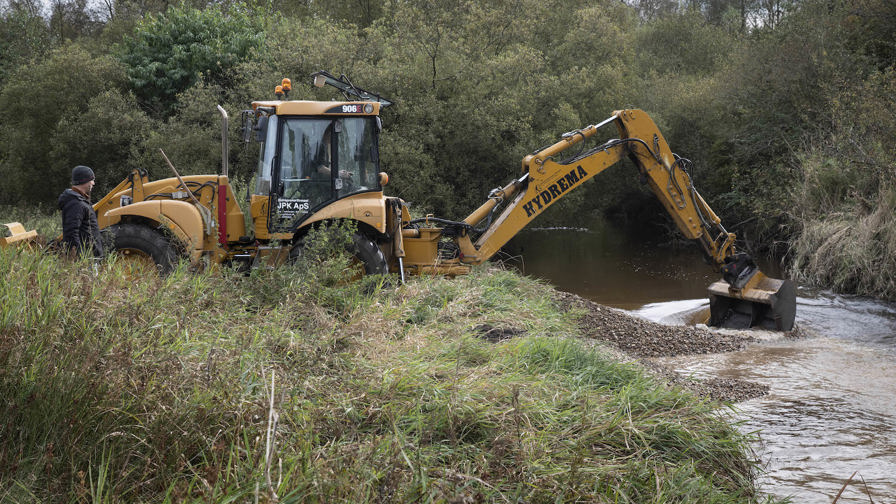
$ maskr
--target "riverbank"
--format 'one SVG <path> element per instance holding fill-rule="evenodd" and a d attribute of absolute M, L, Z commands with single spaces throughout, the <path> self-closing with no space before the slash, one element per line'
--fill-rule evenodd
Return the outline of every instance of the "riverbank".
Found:
<path fill-rule="evenodd" d="M 582 337 L 604 342 L 619 350 L 619 359 L 636 361 L 649 372 L 668 385 L 686 388 L 695 394 L 719 401 L 734 403 L 760 397 L 768 393 L 768 385 L 738 379 L 717 377 L 700 380 L 682 376 L 659 362 L 657 358 L 685 355 L 733 352 L 742 350 L 759 339 L 755 331 L 742 331 L 709 329 L 704 326 L 670 326 L 638 318 L 620 310 L 604 306 L 571 293 L 556 291 L 555 298 L 559 307 L 568 313 L 574 314 Z M 799 338 L 799 327 L 792 331 L 775 337 Z"/>
<path fill-rule="evenodd" d="M 757 467 L 746 437 L 733 428 L 717 405 L 677 386 L 670 386 L 583 332 L 582 309 L 564 310 L 550 287 L 507 271 L 484 268 L 460 279 L 416 278 L 401 287 L 341 282 L 342 263 L 329 261 L 310 271 L 290 267 L 243 276 L 227 273 L 197 274 L 179 270 L 167 277 L 128 281 L 116 261 L 103 264 L 96 273 L 88 265 L 33 253 L 1 251 L 0 260 L 0 415 L 0 502 L 217 502 L 228 499 L 291 502 L 527 501 L 748 502 L 760 500 L 753 485 Z M 628 333 L 637 323 L 621 317 L 606 327 Z"/>

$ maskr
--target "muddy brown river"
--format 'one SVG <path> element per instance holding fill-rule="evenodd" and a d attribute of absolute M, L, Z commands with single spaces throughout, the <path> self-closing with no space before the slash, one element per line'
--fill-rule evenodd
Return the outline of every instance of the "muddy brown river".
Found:
<path fill-rule="evenodd" d="M 790 496 L 795 503 L 832 503 L 843 485 L 855 471 L 855 480 L 847 487 L 837 503 L 870 503 L 896 503 L 896 305 L 876 300 L 802 289 L 798 291 L 797 324 L 807 336 L 801 339 L 786 339 L 774 334 L 740 352 L 667 358 L 665 362 L 679 371 L 696 377 L 713 376 L 739 378 L 770 385 L 769 395 L 734 405 L 740 430 L 755 434 L 754 450 L 766 469 L 760 478 L 761 492 L 777 496 Z M 697 248 L 664 248 L 633 244 L 599 225 L 590 229 L 549 229 L 524 231 L 506 247 L 510 262 L 529 275 L 545 279 L 562 290 L 572 292 L 602 304 L 621 308 L 648 319 L 669 324 L 684 324 L 693 310 L 708 309 L 705 289 L 718 276 L 703 261 Z M 775 276 L 774 268 L 764 265 L 762 269 Z"/>

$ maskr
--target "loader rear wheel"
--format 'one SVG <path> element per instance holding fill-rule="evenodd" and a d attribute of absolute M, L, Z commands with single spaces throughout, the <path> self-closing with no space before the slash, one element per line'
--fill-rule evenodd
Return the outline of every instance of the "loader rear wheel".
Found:
<path fill-rule="evenodd" d="M 129 223 L 123 223 L 109 227 L 113 237 L 113 248 L 127 264 L 129 270 L 136 275 L 140 275 L 142 269 L 145 272 L 155 269 L 158 273 L 166 274 L 172 271 L 178 259 L 177 251 L 170 239 L 148 225 Z"/>

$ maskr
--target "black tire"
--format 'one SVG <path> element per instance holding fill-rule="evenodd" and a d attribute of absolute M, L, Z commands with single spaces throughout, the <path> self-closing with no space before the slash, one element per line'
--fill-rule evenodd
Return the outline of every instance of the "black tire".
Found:
<path fill-rule="evenodd" d="M 366 275 L 384 275 L 388 274 L 389 268 L 385 257 L 382 251 L 376 243 L 366 236 L 360 233 L 355 233 L 352 238 L 352 245 L 354 249 L 349 252 L 364 265 Z"/>
<path fill-rule="evenodd" d="M 177 249 L 168 237 L 148 225 L 129 223 L 123 223 L 109 227 L 112 237 L 112 249 L 125 259 L 140 259 L 152 261 L 160 273 L 165 274 L 170 273 L 178 261 Z"/>
<path fill-rule="evenodd" d="M 352 240 L 346 247 L 346 251 L 359 262 L 363 266 L 365 275 L 386 275 L 389 271 L 388 265 L 385 257 L 382 251 L 375 242 L 362 233 L 353 233 Z M 303 254 L 304 242 L 304 237 L 297 240 L 290 251 L 289 260 L 293 262 L 301 258 Z"/>

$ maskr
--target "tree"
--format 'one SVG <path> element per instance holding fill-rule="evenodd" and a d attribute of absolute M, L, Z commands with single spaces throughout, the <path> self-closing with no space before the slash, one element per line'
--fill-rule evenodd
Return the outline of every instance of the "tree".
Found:
<path fill-rule="evenodd" d="M 151 15 L 137 26 L 134 36 L 127 39 L 118 52 L 127 69 L 127 76 L 134 91 L 143 104 L 157 116 L 170 116 L 177 106 L 177 95 L 203 79 L 226 87 L 230 85 L 230 70 L 240 62 L 248 59 L 263 41 L 264 33 L 260 18 L 252 15 L 245 7 L 238 5 L 226 11 L 215 5 L 202 10 L 190 7 L 171 7 L 163 14 Z"/>
<path fill-rule="evenodd" d="M 46 58 L 33 64 L 19 67 L 8 80 L 0 93 L 0 116 L 11 119 L 0 123 L 0 176 L 4 186 L 0 199 L 6 203 L 52 201 L 66 184 L 73 164 L 90 164 L 92 160 L 80 158 L 69 152 L 67 156 L 51 155 L 60 128 L 84 128 L 74 118 L 85 112 L 94 97 L 110 89 L 122 89 L 124 82 L 123 70 L 115 60 L 107 56 L 93 56 L 77 43 L 68 43 L 50 52 Z"/>
<path fill-rule="evenodd" d="M 61 118 L 50 142 L 50 165 L 59 169 L 61 178 L 57 179 L 59 185 L 65 185 L 65 171 L 78 164 L 87 164 L 93 168 L 97 176 L 96 194 L 102 196 L 115 186 L 134 168 L 144 168 L 147 163 L 143 158 L 149 154 L 144 147 L 148 137 L 158 126 L 138 106 L 134 96 L 116 89 L 108 89 L 90 98 L 85 110 L 68 114 Z"/>
<path fill-rule="evenodd" d="M 58 41 L 74 40 L 83 35 L 90 35 L 96 32 L 102 25 L 96 15 L 88 5 L 87 0 L 50 0 L 50 14 L 49 23 L 52 34 Z"/>
<path fill-rule="evenodd" d="M 675 0 L 630 0 L 627 4 L 631 5 L 637 11 L 640 18 L 645 21 L 649 21 L 661 17 L 677 12 L 679 8 L 679 3 Z"/>
<path fill-rule="evenodd" d="M 0 67 L 0 84 L 6 81 L 7 76 L 23 63 L 39 56 L 49 47 L 51 38 L 46 21 L 41 16 L 41 5 L 37 0 L 10 1 L 7 6 L 0 11 Z"/>
<path fill-rule="evenodd" d="M 857 55 L 863 56 L 871 59 L 872 63 L 881 71 L 896 66 L 896 0 L 852 0 L 847 2 L 848 15 L 844 19 L 843 23 L 848 32 L 847 36 L 848 44 Z"/>

